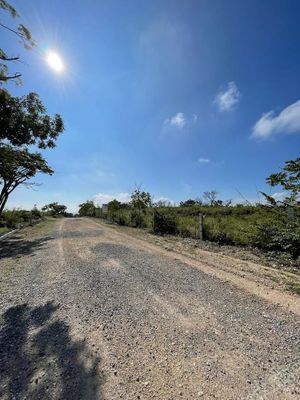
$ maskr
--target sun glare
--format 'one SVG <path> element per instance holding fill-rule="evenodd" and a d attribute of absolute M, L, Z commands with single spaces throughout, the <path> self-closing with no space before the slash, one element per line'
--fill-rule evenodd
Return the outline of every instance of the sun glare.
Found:
<path fill-rule="evenodd" d="M 59 73 L 63 71 L 64 70 L 64 66 L 63 62 L 61 58 L 57 53 L 53 52 L 49 52 L 46 57 L 47 62 L 52 69 Z"/>

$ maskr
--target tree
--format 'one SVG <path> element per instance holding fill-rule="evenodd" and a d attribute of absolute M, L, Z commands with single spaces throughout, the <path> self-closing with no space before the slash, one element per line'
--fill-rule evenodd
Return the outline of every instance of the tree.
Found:
<path fill-rule="evenodd" d="M 93 201 L 87 201 L 79 205 L 79 212 L 78 212 L 81 217 L 83 216 L 87 216 L 94 217 L 96 212 L 96 208 Z"/>
<path fill-rule="evenodd" d="M 185 201 L 181 201 L 180 203 L 180 207 L 189 207 L 193 206 L 202 205 L 202 201 L 199 199 L 194 199 L 196 200 L 190 199 L 189 199 Z"/>
<path fill-rule="evenodd" d="M 48 204 L 43 207 L 42 206 L 42 211 L 43 211 L 55 217 L 60 216 L 65 216 L 66 214 L 67 206 L 56 203 L 58 202 L 54 202 L 49 204 Z"/>
<path fill-rule="evenodd" d="M 14 62 L 19 61 L 19 56 L 13 56 L 9 55 L 0 47 L 0 84 L 7 81 L 12 80 L 16 80 L 19 82 L 21 76 L 21 72 L 16 72 L 10 75 L 8 64 Z M 15 35 L 19 40 L 20 38 L 23 45 L 26 49 L 31 49 L 35 44 L 35 43 L 29 30 L 23 24 L 19 24 L 16 28 L 12 28 L 0 22 L 0 27 L 6 30 Z M 4 11 L 9 13 L 12 18 L 15 18 L 19 16 L 15 8 L 9 4 L 6 0 L 0 0 L 0 10 Z"/>
<path fill-rule="evenodd" d="M 16 149 L 9 145 L 0 144 L 0 183 L 2 187 L 0 194 L 0 215 L 1 215 L 9 196 L 19 185 L 23 184 L 38 173 L 44 173 L 52 175 L 53 171 L 39 153 L 31 153 L 26 149 Z M 32 183 L 28 184 L 32 186 Z"/>
<path fill-rule="evenodd" d="M 113 212 L 117 211 L 122 208 L 122 203 L 115 199 L 111 201 L 107 204 L 108 207 L 108 211 Z"/>
<path fill-rule="evenodd" d="M 218 192 L 214 190 L 210 191 L 208 191 L 203 193 L 203 197 L 206 202 L 211 206 L 216 205 L 217 201 L 217 198 Z"/>
<path fill-rule="evenodd" d="M 51 148 L 55 147 L 55 141 L 59 135 L 64 129 L 63 121 L 60 115 L 56 114 L 52 118 L 46 114 L 46 109 L 36 93 L 31 93 L 22 97 L 13 97 L 5 90 L 0 90 L 0 124 L 1 128 L 0 135 L 0 141 L 7 140 L 14 146 L 32 145 L 36 145 L 40 148 Z"/>
<path fill-rule="evenodd" d="M 287 197 L 284 202 L 287 203 L 292 203 L 299 202 L 300 186 L 300 156 L 294 160 L 286 161 L 284 166 L 280 172 L 271 174 L 265 181 L 273 187 L 278 185 L 282 186 L 284 190 L 290 193 L 290 196 Z"/>
<path fill-rule="evenodd" d="M 152 202 L 150 193 L 149 192 L 141 191 L 140 188 L 136 188 L 131 195 L 131 205 L 135 208 L 139 209 L 139 210 L 151 207 Z"/>
<path fill-rule="evenodd" d="M 55 147 L 55 141 L 59 134 L 63 132 L 64 128 L 63 122 L 60 116 L 56 115 L 52 118 L 46 114 L 46 110 L 39 98 L 37 94 L 32 93 L 23 97 L 12 97 L 7 91 L 0 89 L 0 124 L 1 128 L 0 135 L 0 160 L 1 165 L 0 172 L 0 184 L 2 187 L 0 205 L 0 215 L 3 210 L 9 196 L 15 188 L 21 184 L 25 184 L 27 180 L 31 178 L 38 172 L 52 174 L 53 172 L 39 153 L 30 153 L 27 146 L 35 145 L 42 149 Z"/>

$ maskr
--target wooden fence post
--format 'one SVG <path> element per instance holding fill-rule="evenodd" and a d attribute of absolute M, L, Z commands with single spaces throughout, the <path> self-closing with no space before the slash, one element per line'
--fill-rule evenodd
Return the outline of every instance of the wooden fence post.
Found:
<path fill-rule="evenodd" d="M 199 213 L 199 240 L 201 240 L 202 242 L 203 238 L 203 214 L 201 213 Z"/>

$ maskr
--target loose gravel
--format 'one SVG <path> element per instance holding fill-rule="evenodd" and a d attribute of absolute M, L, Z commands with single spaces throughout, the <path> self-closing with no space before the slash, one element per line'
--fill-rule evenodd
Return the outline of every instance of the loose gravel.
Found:
<path fill-rule="evenodd" d="M 300 354 L 299 317 L 274 304 L 265 301 L 186 263 L 142 246 L 131 238 L 86 219 L 62 219 L 41 229 L 30 228 L 0 243 L 0 315 L 0 399 L 163 399 L 300 399 Z"/>

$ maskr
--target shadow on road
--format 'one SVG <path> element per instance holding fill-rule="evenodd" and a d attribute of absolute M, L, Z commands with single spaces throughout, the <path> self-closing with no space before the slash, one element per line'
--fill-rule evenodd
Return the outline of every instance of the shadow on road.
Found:
<path fill-rule="evenodd" d="M 83 341 L 71 339 L 68 325 L 52 315 L 59 308 L 52 301 L 40 307 L 32 308 L 25 304 L 9 308 L 1 317 L 0 346 L 0 398 L 7 399 L 63 399 L 70 400 L 83 399 L 98 400 L 102 398 L 99 394 L 102 378 L 97 372 L 97 367 L 100 361 L 98 357 L 91 353 Z"/>
<path fill-rule="evenodd" d="M 19 235 L 14 235 L 9 238 L 5 239 L 0 242 L 0 258 L 7 258 L 24 255 L 28 255 L 39 249 L 48 241 L 54 239 L 49 236 L 33 240 L 25 240 Z"/>

